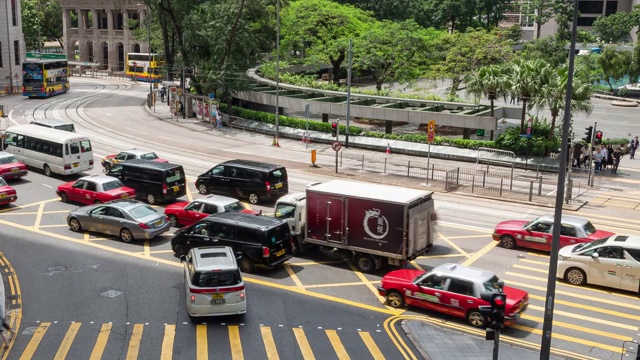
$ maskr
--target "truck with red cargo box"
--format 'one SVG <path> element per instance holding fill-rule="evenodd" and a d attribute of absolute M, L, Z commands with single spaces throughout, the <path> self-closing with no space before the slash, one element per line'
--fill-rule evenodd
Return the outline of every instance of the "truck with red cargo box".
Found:
<path fill-rule="evenodd" d="M 333 180 L 322 183 L 308 185 L 305 192 L 285 195 L 276 202 L 274 216 L 288 222 L 293 236 L 295 249 L 298 254 L 315 247 L 334 249 L 354 262 L 362 272 L 372 272 L 380 268 L 385 260 L 391 265 L 400 266 L 426 253 L 433 245 L 435 234 L 434 228 L 436 216 L 432 192 L 402 187 L 343 180 Z"/>

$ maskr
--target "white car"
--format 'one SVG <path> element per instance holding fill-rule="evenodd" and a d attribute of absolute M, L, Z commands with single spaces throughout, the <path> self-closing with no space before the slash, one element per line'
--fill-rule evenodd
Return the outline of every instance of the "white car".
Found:
<path fill-rule="evenodd" d="M 633 236 L 616 235 L 590 242 L 567 246 L 560 249 L 558 262 L 557 277 L 562 278 L 569 283 L 575 285 L 592 284 L 636 292 L 640 293 L 640 236 Z"/>

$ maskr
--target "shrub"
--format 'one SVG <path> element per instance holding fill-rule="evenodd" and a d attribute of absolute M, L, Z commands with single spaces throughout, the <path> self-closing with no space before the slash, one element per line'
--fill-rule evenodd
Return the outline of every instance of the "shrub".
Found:
<path fill-rule="evenodd" d="M 509 128 L 495 140 L 497 148 L 514 152 L 517 155 L 546 156 L 549 152 L 556 151 L 560 148 L 561 142 L 559 138 L 554 137 L 550 140 L 546 140 L 551 127 L 546 122 L 534 121 L 532 128 L 532 138 L 520 137 L 520 127 L 513 127 Z"/>

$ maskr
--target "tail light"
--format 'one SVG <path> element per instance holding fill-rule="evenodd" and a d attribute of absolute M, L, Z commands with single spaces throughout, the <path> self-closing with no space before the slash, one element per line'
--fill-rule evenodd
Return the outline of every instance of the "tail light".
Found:
<path fill-rule="evenodd" d="M 269 191 L 270 191 L 270 182 L 268 181 L 265 182 L 266 190 Z"/>
<path fill-rule="evenodd" d="M 169 222 L 169 217 L 167 216 L 165 216 L 165 222 Z"/>
<path fill-rule="evenodd" d="M 140 223 L 138 224 L 140 228 L 144 229 L 148 229 L 150 228 L 147 224 L 143 223 Z"/>
<path fill-rule="evenodd" d="M 24 85 L 22 88 L 22 92 L 25 92 L 25 88 Z"/>
<path fill-rule="evenodd" d="M 94 165 L 94 160 L 92 159 L 90 160 L 89 161 L 89 165 Z"/>
<path fill-rule="evenodd" d="M 245 294 L 246 293 L 242 292 L 240 294 L 240 299 L 241 301 L 245 301 Z"/>
<path fill-rule="evenodd" d="M 165 184 L 162 185 L 162 190 L 163 194 L 165 194 L 166 196 L 167 192 L 167 185 Z"/>
<path fill-rule="evenodd" d="M 64 166 L 64 170 L 69 170 L 71 169 L 71 165 L 69 164 L 65 164 Z"/>
<path fill-rule="evenodd" d="M 270 255 L 270 249 L 267 247 L 263 247 L 263 257 L 264 257 L 268 258 Z"/>
<path fill-rule="evenodd" d="M 195 304 L 195 295 L 191 295 L 190 300 L 192 304 Z"/>
<path fill-rule="evenodd" d="M 45 92 L 45 87 L 41 87 L 41 91 L 44 92 Z"/>

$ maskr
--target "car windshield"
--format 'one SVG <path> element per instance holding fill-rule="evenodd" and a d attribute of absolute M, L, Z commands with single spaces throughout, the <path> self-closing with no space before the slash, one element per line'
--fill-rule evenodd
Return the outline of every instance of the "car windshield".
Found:
<path fill-rule="evenodd" d="M 0 178 L 0 186 L 8 186 L 8 185 L 5 180 L 1 177 Z"/>
<path fill-rule="evenodd" d="M 15 156 L 7 156 L 5 157 L 0 157 L 0 165 L 7 164 L 15 162 L 17 162 L 17 158 L 16 160 Z"/>
<path fill-rule="evenodd" d="M 591 222 L 587 221 L 585 225 L 584 223 L 583 229 L 587 236 L 589 236 L 595 233 L 596 231 L 596 229 Z"/>
<path fill-rule="evenodd" d="M 295 205 L 282 203 L 280 203 L 276 206 L 275 213 L 275 217 L 279 219 L 282 219 L 293 218 L 295 214 Z"/>
<path fill-rule="evenodd" d="M 143 204 L 133 208 L 129 211 L 132 216 L 136 219 L 140 219 L 149 216 L 158 214 L 157 213 L 157 211 L 152 208 L 148 205 Z"/>
<path fill-rule="evenodd" d="M 184 182 L 184 172 L 181 166 L 177 168 L 171 169 L 170 170 L 166 170 L 166 179 L 167 185 L 171 187 L 171 186 L 183 184 Z"/>
<path fill-rule="evenodd" d="M 108 191 L 119 188 L 124 186 L 124 184 L 119 180 L 111 180 L 113 181 L 109 181 L 103 184 L 103 189 L 104 191 Z"/>
<path fill-rule="evenodd" d="M 483 288 L 487 291 L 493 291 L 499 288 L 498 283 L 499 279 L 498 277 L 494 275 L 491 279 L 483 283 Z"/>
<path fill-rule="evenodd" d="M 267 231 L 266 238 L 267 244 L 262 245 L 269 246 L 285 240 L 288 239 L 290 235 L 289 232 L 289 227 L 286 223 L 271 229 Z"/>
<path fill-rule="evenodd" d="M 592 241 L 592 242 L 580 244 L 573 249 L 572 252 L 581 251 L 586 251 L 598 246 L 606 242 L 609 238 L 610 237 L 605 237 L 607 238 L 604 238 Z"/>
<path fill-rule="evenodd" d="M 159 158 L 157 154 L 153 152 L 149 152 L 151 153 L 142 154 L 141 157 L 141 159 L 149 160 L 153 160 Z"/>
<path fill-rule="evenodd" d="M 246 209 L 245 208 L 242 204 L 240 204 L 242 203 L 238 201 L 224 206 L 225 211 L 228 212 L 238 212 Z"/>

